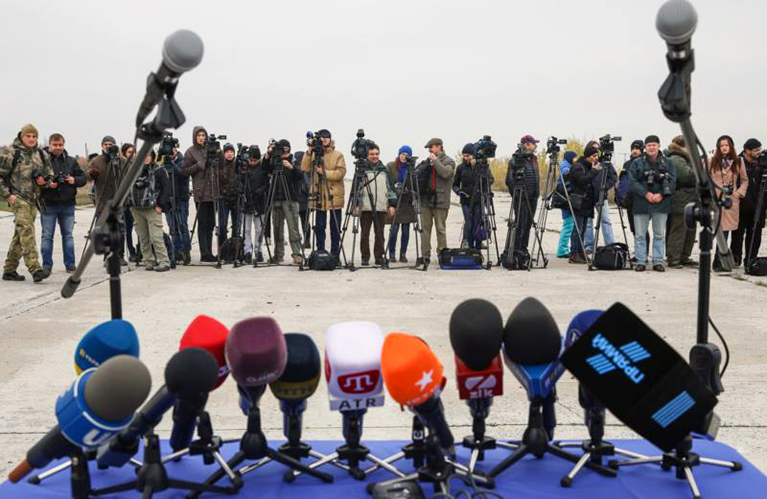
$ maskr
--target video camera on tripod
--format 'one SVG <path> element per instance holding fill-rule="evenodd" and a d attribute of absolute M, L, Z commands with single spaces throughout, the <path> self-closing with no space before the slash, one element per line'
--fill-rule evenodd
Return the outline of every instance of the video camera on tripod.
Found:
<path fill-rule="evenodd" d="M 158 162 L 167 157 L 172 156 L 175 149 L 179 148 L 179 143 L 178 139 L 174 137 L 172 133 L 168 132 L 163 134 L 163 137 L 158 148 Z"/>
<path fill-rule="evenodd" d="M 242 144 L 238 142 L 237 147 L 236 166 L 238 170 L 242 169 L 243 165 L 248 165 L 251 159 L 261 159 L 261 155 L 260 148 L 256 145 L 247 146 Z"/>
<path fill-rule="evenodd" d="M 208 134 L 203 144 L 204 149 L 205 148 L 208 155 L 215 154 L 221 151 L 221 140 L 226 140 L 228 136 L 224 135 Z"/>
<path fill-rule="evenodd" d="M 494 158 L 496 153 L 497 145 L 494 141 L 492 141 L 490 135 L 484 135 L 481 139 L 474 144 L 475 152 L 475 157 L 478 162 L 482 160 L 486 160 L 488 158 Z"/>
<path fill-rule="evenodd" d="M 599 162 L 610 162 L 614 153 L 614 141 L 621 141 L 623 137 L 617 136 L 611 136 L 609 133 L 599 138 L 599 142 L 598 146 L 599 152 Z"/>
<path fill-rule="evenodd" d="M 369 149 L 376 144 L 369 139 L 365 139 L 365 133 L 363 129 L 358 129 L 356 135 L 356 139 L 353 143 L 351 147 L 351 153 L 354 158 L 358 160 L 367 160 Z"/>
<path fill-rule="evenodd" d="M 561 150 L 560 145 L 567 145 L 567 139 L 559 139 L 556 137 L 552 136 L 547 139 L 547 144 L 546 153 L 547 155 L 558 154 Z"/>

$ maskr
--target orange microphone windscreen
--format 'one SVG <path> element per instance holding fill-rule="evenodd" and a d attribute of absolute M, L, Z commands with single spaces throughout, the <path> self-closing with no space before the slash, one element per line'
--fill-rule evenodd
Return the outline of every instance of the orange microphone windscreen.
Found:
<path fill-rule="evenodd" d="M 439 360 L 426 343 L 418 337 L 403 333 L 394 332 L 387 335 L 384 341 L 381 359 L 381 369 L 385 384 L 391 397 L 399 404 L 407 406 L 416 406 L 426 401 L 441 386 L 443 378 L 443 367 Z"/>

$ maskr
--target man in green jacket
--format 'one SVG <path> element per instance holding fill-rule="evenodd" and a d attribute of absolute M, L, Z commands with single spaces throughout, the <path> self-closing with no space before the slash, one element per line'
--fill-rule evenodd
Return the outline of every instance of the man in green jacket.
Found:
<path fill-rule="evenodd" d="M 453 178 L 456 166 L 454 160 L 445 154 L 442 140 L 438 138 L 432 138 L 425 146 L 429 151 L 429 165 L 430 171 L 429 192 L 420 192 L 422 226 L 422 263 L 427 266 L 430 262 L 431 244 L 431 235 L 432 227 L 436 225 L 437 239 L 437 255 L 447 247 L 446 222 L 450 205 L 450 199 L 452 190 Z"/>
<path fill-rule="evenodd" d="M 362 228 L 360 242 L 361 257 L 363 266 L 369 265 L 370 255 L 370 227 L 374 225 L 374 249 L 373 254 L 376 265 L 383 265 L 385 253 L 384 248 L 384 230 L 386 215 L 394 216 L 397 197 L 393 182 L 386 167 L 380 159 L 380 148 L 374 144 L 368 148 L 368 161 L 365 180 L 367 185 L 362 187 L 360 194 L 360 216 Z"/>
<path fill-rule="evenodd" d="M 683 136 L 679 135 L 673 139 L 668 148 L 664 153 L 668 160 L 673 166 L 676 177 L 676 187 L 671 197 L 671 209 L 668 223 L 666 252 L 669 268 L 681 268 L 685 266 L 697 266 L 697 262 L 692 260 L 691 256 L 695 241 L 695 230 L 687 228 L 684 219 L 684 211 L 686 204 L 697 201 L 696 178 L 690 160 L 690 155 Z"/>
<path fill-rule="evenodd" d="M 35 283 L 39 283 L 51 274 L 40 266 L 37 252 L 35 233 L 35 222 L 41 190 L 48 187 L 47 179 L 54 175 L 49 156 L 38 145 L 38 131 L 32 124 L 24 125 L 11 146 L 0 148 L 0 198 L 6 199 L 14 214 L 15 231 L 11 241 L 3 271 L 3 281 L 22 281 L 26 279 L 17 273 L 17 268 L 22 257 Z M 58 184 L 52 183 L 51 187 L 55 188 Z"/>

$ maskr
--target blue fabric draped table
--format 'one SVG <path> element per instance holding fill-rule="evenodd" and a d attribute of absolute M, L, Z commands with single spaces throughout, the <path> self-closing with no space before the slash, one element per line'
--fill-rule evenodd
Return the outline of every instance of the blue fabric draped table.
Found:
<path fill-rule="evenodd" d="M 665 472 L 657 465 L 643 465 L 620 468 L 617 478 L 607 478 L 585 469 L 578 474 L 570 488 L 561 488 L 560 479 L 574 466 L 569 462 L 546 454 L 541 461 L 528 456 L 498 476 L 494 491 L 504 497 L 534 498 L 547 499 L 558 497 L 576 499 L 621 498 L 683 499 L 692 497 L 686 481 L 676 479 L 673 471 Z M 335 477 L 334 483 L 328 484 L 302 474 L 292 483 L 285 483 L 282 476 L 288 468 L 276 462 L 272 462 L 244 476 L 244 486 L 235 497 L 283 498 L 290 497 L 347 499 L 368 497 L 365 484 L 391 479 L 393 475 L 380 469 L 372 473 L 365 482 L 356 481 L 344 471 L 330 464 L 319 468 Z M 730 447 L 721 443 L 695 440 L 693 450 L 703 456 L 723 460 L 740 460 L 744 470 L 735 472 L 719 467 L 704 465 L 695 468 L 694 472 L 704 499 L 735 498 L 733 499 L 767 498 L 767 477 Z M 35 485 L 24 482 L 13 484 L 7 481 L 0 485 L 0 498 L 26 499 L 70 497 L 69 470 Z M 201 456 L 188 457 L 166 464 L 168 475 L 173 478 L 201 482 L 217 469 L 217 465 L 204 465 Z M 135 478 L 134 468 L 128 465 L 119 469 L 99 470 L 91 463 L 91 479 L 93 488 L 103 488 Z M 364 441 L 373 454 L 382 458 L 397 453 L 405 441 Z M 658 449 L 643 440 L 614 440 L 615 446 L 650 456 L 659 455 Z M 485 461 L 478 463 L 478 469 L 488 470 L 510 454 L 509 450 L 497 449 L 486 453 Z M 324 454 L 331 454 L 341 441 L 308 441 L 315 449 Z M 183 498 L 187 492 L 174 489 L 153 495 L 157 498 Z M 238 449 L 238 443 L 230 443 L 221 448 L 223 456 L 228 460 Z M 405 474 L 413 471 L 410 461 L 399 460 L 394 465 Z M 458 448 L 458 461 L 467 464 L 470 453 L 467 449 Z M 103 497 L 114 498 L 141 497 L 138 492 L 132 491 Z M 467 486 L 455 478 L 450 485 L 453 494 Z M 431 484 L 421 484 L 429 498 L 433 492 Z M 218 494 L 203 493 L 201 497 L 226 497 Z M 229 480 L 225 477 L 218 484 L 229 485 Z M 167 442 L 163 441 L 163 453 L 168 452 Z M 270 443 L 275 449 L 281 442 Z M 369 466 L 367 462 L 360 465 L 363 469 Z M 140 452 L 135 458 L 141 460 Z"/>

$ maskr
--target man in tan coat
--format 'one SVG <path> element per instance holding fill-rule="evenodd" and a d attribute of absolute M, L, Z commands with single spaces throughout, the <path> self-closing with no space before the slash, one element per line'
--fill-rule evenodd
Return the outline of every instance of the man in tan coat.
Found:
<path fill-rule="evenodd" d="M 318 157 L 315 162 L 314 151 L 308 150 L 301 161 L 301 170 L 311 174 L 311 180 L 309 188 L 309 208 L 316 211 L 315 228 L 317 250 L 325 250 L 326 230 L 328 215 L 330 216 L 331 253 L 338 258 L 340 251 L 340 233 L 344 200 L 344 178 L 347 171 L 343 154 L 336 150 L 329 131 L 324 129 L 316 133 L 322 140 L 323 150 L 321 164 Z"/>
<path fill-rule="evenodd" d="M 419 169 L 423 167 L 430 168 L 429 191 L 420 193 L 421 213 L 423 227 L 422 234 L 422 263 L 427 266 L 430 262 L 432 225 L 436 227 L 437 237 L 437 255 L 447 247 L 446 222 L 450 205 L 450 198 L 452 190 L 453 177 L 456 166 L 454 160 L 445 154 L 442 140 L 438 138 L 432 138 L 425 146 L 429 151 L 428 166 L 423 164 L 419 165 Z"/>

